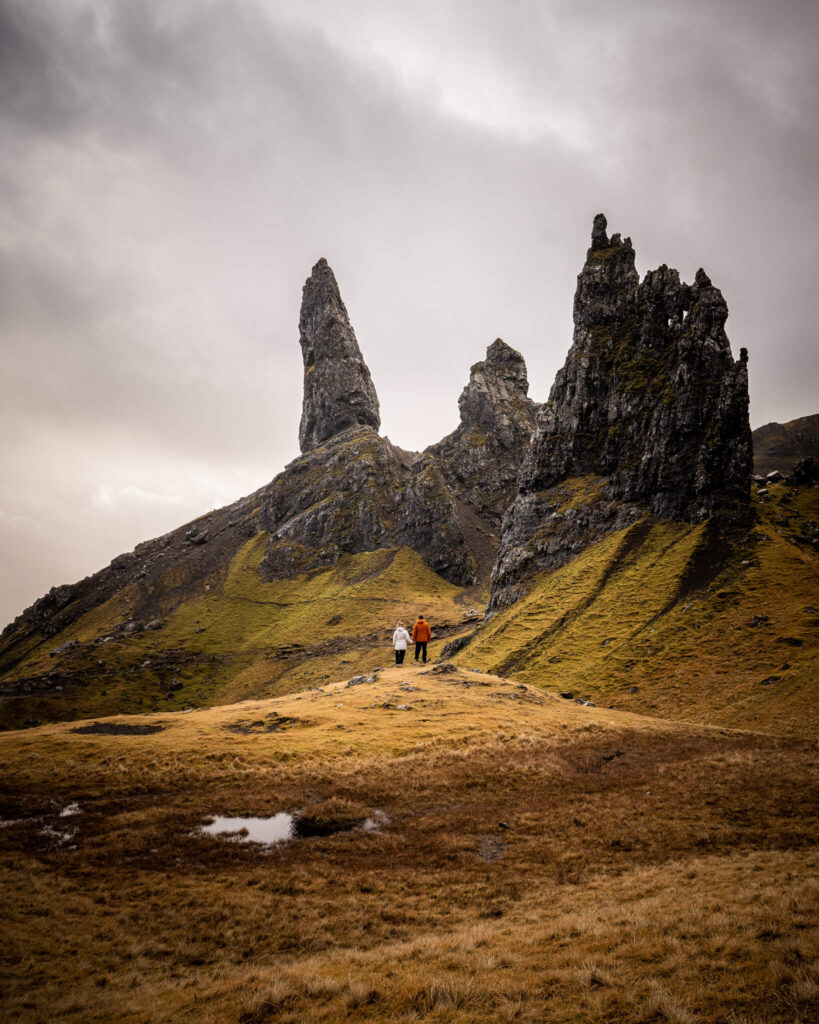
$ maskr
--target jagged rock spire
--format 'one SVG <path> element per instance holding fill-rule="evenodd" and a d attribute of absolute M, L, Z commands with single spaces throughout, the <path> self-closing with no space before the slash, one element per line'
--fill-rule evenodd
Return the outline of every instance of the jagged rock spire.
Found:
<path fill-rule="evenodd" d="M 587 255 L 597 251 L 609 248 L 610 242 L 606 232 L 607 226 L 607 220 L 604 214 L 600 213 L 594 216 L 591 240 L 591 245 Z"/>
<path fill-rule="evenodd" d="M 453 491 L 494 528 L 499 527 L 503 513 L 515 495 L 518 473 L 535 422 L 536 404 L 527 397 L 528 381 L 525 361 L 521 354 L 497 338 L 487 349 L 486 358 L 471 367 L 470 378 L 459 398 L 460 424 L 453 432 L 427 451 L 439 460 L 444 477 Z"/>
<path fill-rule="evenodd" d="M 529 413 L 529 424 L 514 424 L 531 430 L 534 405 L 527 397 L 528 389 L 528 380 L 525 360 L 520 353 L 498 338 L 488 347 L 485 360 L 474 364 L 471 368 L 469 381 L 460 396 L 458 402 L 462 426 L 480 426 L 494 428 L 504 425 L 509 413 L 514 419 L 517 412 Z"/>
<path fill-rule="evenodd" d="M 304 385 L 303 408 L 299 432 L 301 452 L 310 451 L 337 434 L 356 426 L 369 426 L 378 431 L 380 424 L 379 402 L 369 371 L 363 359 L 334 275 L 324 258 L 317 262 L 304 286 L 299 324 L 300 340 L 304 363 Z"/>
<path fill-rule="evenodd" d="M 680 281 L 679 272 L 664 265 L 638 279 L 631 239 L 606 235 L 606 218 L 600 213 L 594 219 L 592 243 L 578 281 L 574 304 L 574 342 L 545 406 L 521 478 L 526 490 L 540 490 L 570 476 L 594 473 L 607 477 L 626 499 L 646 502 L 657 516 L 698 520 L 732 503 L 747 503 L 751 459 L 746 352 L 735 362 L 724 327 L 729 312 L 723 296 L 701 268 L 691 286 Z"/>
<path fill-rule="evenodd" d="M 521 579 L 564 563 L 586 544 L 648 512 L 663 518 L 700 522 L 715 515 L 739 521 L 747 518 L 751 465 L 751 437 L 748 416 L 747 351 L 734 360 L 724 328 L 728 312 L 726 301 L 702 268 L 691 285 L 681 282 L 678 271 L 663 265 L 639 279 L 631 239 L 606 234 L 606 218 L 598 213 L 574 300 L 574 340 L 563 367 L 558 372 L 547 403 L 541 407 L 519 478 L 518 495 L 506 515 L 493 580 L 493 607 L 516 600 Z M 552 490 L 567 480 L 591 476 L 598 478 L 594 500 L 587 509 L 573 509 L 572 529 L 563 530 L 559 499 Z"/>

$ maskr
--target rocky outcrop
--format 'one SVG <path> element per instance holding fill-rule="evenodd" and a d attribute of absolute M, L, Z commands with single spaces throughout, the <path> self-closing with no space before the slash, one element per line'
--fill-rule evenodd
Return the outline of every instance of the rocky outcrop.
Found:
<path fill-rule="evenodd" d="M 517 479 L 535 421 L 536 404 L 528 397 L 528 381 L 525 361 L 519 352 L 497 338 L 487 349 L 486 359 L 471 366 L 470 379 L 459 399 L 460 423 L 456 430 L 426 451 L 439 461 L 444 478 L 453 491 L 496 530 L 517 489 Z"/>
<path fill-rule="evenodd" d="M 536 427 L 521 471 L 519 494 L 504 520 L 498 560 L 493 573 L 493 608 L 516 599 L 522 582 L 535 572 L 563 564 L 592 540 L 643 515 L 699 522 L 715 514 L 735 516 L 747 508 L 751 467 L 751 438 L 748 417 L 747 352 L 734 361 L 724 328 L 728 311 L 722 295 L 701 268 L 691 286 L 680 281 L 678 272 L 663 265 L 639 282 L 631 240 L 607 236 L 605 216 L 598 214 L 574 299 L 574 341 L 563 368 L 558 372 L 548 402 L 539 410 Z M 586 499 L 579 505 L 562 490 L 559 501 L 554 489 L 567 480 L 586 479 Z"/>
<path fill-rule="evenodd" d="M 299 432 L 301 452 L 309 451 L 336 435 L 356 426 L 369 426 L 377 431 L 380 425 L 379 403 L 369 371 L 363 359 L 334 275 L 326 260 L 319 259 L 304 286 L 299 324 L 301 346 L 304 364 L 304 383 L 303 408 Z"/>
<path fill-rule="evenodd" d="M 605 218 L 599 215 L 575 297 L 575 340 L 546 405 L 538 408 L 529 398 L 525 363 L 520 355 L 498 338 L 474 367 L 459 401 L 461 423 L 450 435 L 420 454 L 404 452 L 379 435 L 379 403 L 331 269 L 320 259 L 304 287 L 299 336 L 305 369 L 300 457 L 256 494 L 138 547 L 80 583 L 52 590 L 4 631 L 0 652 L 0 675 L 7 674 L 44 638 L 56 637 L 89 611 L 127 591 L 123 624 L 160 620 L 181 603 L 209 591 L 248 539 L 265 534 L 265 554 L 259 570 L 264 578 L 288 577 L 334 564 L 346 554 L 409 546 L 448 581 L 463 586 L 487 579 L 492 565 L 493 608 L 513 601 L 534 573 L 563 564 L 596 538 L 651 514 L 695 521 L 746 507 L 751 458 L 745 353 L 735 363 L 724 330 L 728 307 L 702 270 L 690 287 L 664 265 L 638 281 L 630 240 L 607 236 Z"/>
<path fill-rule="evenodd" d="M 341 434 L 291 463 L 265 490 L 262 505 L 262 527 L 271 534 L 261 571 L 267 578 L 287 576 L 336 563 L 342 554 L 406 546 L 418 551 L 434 570 L 455 584 L 473 583 L 478 565 L 469 545 L 461 513 L 435 462 L 402 452 L 371 428 L 360 427 Z"/>
<path fill-rule="evenodd" d="M 261 570 L 269 579 L 334 564 L 342 554 L 402 546 L 414 548 L 434 570 L 455 584 L 466 585 L 488 577 L 494 558 L 502 510 L 514 494 L 519 466 L 534 422 L 534 405 L 526 396 L 528 385 L 523 357 L 499 339 L 489 347 L 486 360 L 473 366 L 470 381 L 460 398 L 461 426 L 446 439 L 420 455 L 405 452 L 378 436 L 378 401 L 332 272 L 323 259 L 317 263 L 304 288 L 300 325 L 305 367 L 304 403 L 300 434 L 303 456 L 292 463 L 263 491 L 262 526 L 271 536 Z"/>
<path fill-rule="evenodd" d="M 788 482 L 797 486 L 813 484 L 819 480 L 819 458 L 813 456 L 809 456 L 796 463 L 788 478 Z"/>
<path fill-rule="evenodd" d="M 501 517 L 516 491 L 518 473 L 534 422 L 535 404 L 527 397 L 528 383 L 524 358 L 500 339 L 488 347 L 486 360 L 475 364 L 459 402 L 461 424 L 446 438 L 420 455 L 404 452 L 377 435 L 378 403 L 334 278 L 325 261 L 319 261 L 305 287 L 301 320 L 301 342 L 305 360 L 304 409 L 300 434 L 303 453 L 265 491 L 262 516 L 264 528 L 272 534 L 261 570 L 270 578 L 334 564 L 343 553 L 407 546 L 417 550 L 432 568 L 454 584 L 466 585 L 487 578 L 494 560 Z"/>

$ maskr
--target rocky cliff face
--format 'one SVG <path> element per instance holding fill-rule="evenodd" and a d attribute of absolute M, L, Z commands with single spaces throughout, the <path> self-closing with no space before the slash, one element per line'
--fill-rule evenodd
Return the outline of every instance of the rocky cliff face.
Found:
<path fill-rule="evenodd" d="M 267 487 L 262 505 L 262 525 L 272 535 L 262 569 L 269 579 L 334 564 L 342 554 L 407 545 L 420 553 L 429 566 L 451 582 L 464 586 L 489 577 L 503 507 L 509 502 L 534 419 L 534 406 L 527 397 L 526 367 L 521 355 L 499 340 L 488 349 L 486 362 L 476 364 L 460 400 L 461 425 L 452 435 L 420 455 L 402 451 L 378 435 L 378 400 L 331 270 L 324 260 L 318 262 L 304 288 L 299 335 L 305 362 L 305 388 L 300 437 L 303 454 Z"/>
<path fill-rule="evenodd" d="M 383 548 L 410 547 L 420 553 L 428 565 L 451 582 L 463 585 L 472 583 L 479 569 L 467 538 L 469 528 L 435 461 L 405 454 L 368 427 L 359 427 L 338 435 L 293 462 L 265 490 L 262 505 L 262 527 L 271 534 L 262 570 L 268 580 L 335 564 L 343 553 L 355 553 Z"/>
<path fill-rule="evenodd" d="M 377 431 L 380 425 L 379 403 L 369 371 L 363 359 L 334 275 L 326 260 L 322 259 L 317 262 L 304 286 L 299 327 L 304 366 L 304 383 L 303 406 L 299 435 L 301 450 L 306 452 L 341 432 L 357 426 L 368 426 Z"/>
<path fill-rule="evenodd" d="M 752 441 L 748 419 L 747 352 L 734 361 L 724 328 L 728 310 L 722 295 L 701 268 L 691 286 L 680 281 L 678 272 L 664 265 L 639 280 L 631 240 L 607 235 L 605 217 L 598 214 L 574 298 L 574 343 L 538 416 L 532 440 L 521 471 L 519 495 L 505 516 L 498 560 L 493 573 L 493 607 L 511 602 L 519 594 L 521 582 L 537 571 L 561 565 L 591 540 L 648 513 L 658 517 L 699 522 L 717 513 L 733 515 L 748 507 Z M 553 488 L 574 478 L 587 478 L 583 502 L 569 500 L 564 486 L 558 501 Z"/>
<path fill-rule="evenodd" d="M 444 479 L 456 494 L 497 530 L 504 512 L 517 492 L 517 479 L 535 422 L 536 404 L 527 397 L 528 381 L 525 362 L 521 354 L 498 338 L 487 349 L 486 359 L 472 366 L 469 381 L 459 399 L 460 423 L 456 430 L 426 451 L 439 461 Z"/>

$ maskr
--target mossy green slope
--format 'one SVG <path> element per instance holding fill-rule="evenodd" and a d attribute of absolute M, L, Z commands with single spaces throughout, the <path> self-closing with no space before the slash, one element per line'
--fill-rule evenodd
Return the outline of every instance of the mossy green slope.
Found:
<path fill-rule="evenodd" d="M 817 629 L 819 615 L 819 556 L 805 537 L 807 523 L 819 518 L 819 487 L 772 486 L 768 500 L 757 499 L 758 524 L 722 533 L 712 521 L 695 526 L 647 518 L 589 545 L 566 566 L 536 579 L 524 597 L 479 628 L 457 662 L 637 712 L 779 732 L 814 733 L 817 725 Z M 260 532 L 240 546 L 226 567 L 190 590 L 182 590 L 171 569 L 158 596 L 162 628 L 125 633 L 122 628 L 139 609 L 139 588 L 129 584 L 56 635 L 31 645 L 11 680 L 21 680 L 20 693 L 0 704 L 4 727 L 108 714 L 197 707 L 282 694 L 373 670 L 391 660 L 390 637 L 396 620 L 410 621 L 422 610 L 440 631 L 431 652 L 437 656 L 447 639 L 468 632 L 467 607 L 481 607 L 487 595 L 461 589 L 439 577 L 411 549 L 393 548 L 342 556 L 334 566 L 267 582 L 262 569 L 270 535 Z M 567 507 L 595 502 L 597 478 L 584 477 L 561 484 Z M 26 688 L 25 679 L 47 679 L 48 686 Z M 50 652 L 74 643 L 55 658 Z"/>
<path fill-rule="evenodd" d="M 270 536 L 262 532 L 242 545 L 222 576 L 215 575 L 181 602 L 169 578 L 160 628 L 127 634 L 116 629 L 129 621 L 139 600 L 134 588 L 128 586 L 56 636 L 39 642 L 16 668 L 16 678 L 40 677 L 60 666 L 68 682 L 2 702 L 3 725 L 14 728 L 27 722 L 70 719 L 103 714 L 209 705 L 231 700 L 272 695 L 350 675 L 350 664 L 375 667 L 391 658 L 390 637 L 399 618 L 409 625 L 420 610 L 445 634 L 463 628 L 466 593 L 436 574 L 410 549 L 385 549 L 341 557 L 333 568 L 312 570 L 292 578 L 265 581 L 259 571 Z M 75 646 L 55 657 L 50 652 L 73 642 Z"/>
<path fill-rule="evenodd" d="M 537 579 L 523 599 L 491 618 L 456 660 L 472 667 L 508 675 L 521 681 L 630 710 L 776 732 L 815 733 L 819 721 L 818 682 L 819 560 L 814 549 L 798 542 L 799 522 L 819 509 L 819 488 L 795 492 L 779 484 L 768 502 L 758 502 L 759 522 L 754 528 L 719 534 L 712 521 L 695 526 L 647 518 L 592 545 L 565 567 Z"/>

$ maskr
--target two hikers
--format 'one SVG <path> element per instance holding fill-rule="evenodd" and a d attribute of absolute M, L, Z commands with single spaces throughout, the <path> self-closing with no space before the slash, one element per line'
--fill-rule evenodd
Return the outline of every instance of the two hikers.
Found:
<path fill-rule="evenodd" d="M 424 664 L 427 660 L 427 644 L 431 638 L 431 629 L 423 615 L 419 615 L 413 627 L 411 640 L 415 643 L 415 662 L 421 658 Z M 393 635 L 393 646 L 395 651 L 396 665 L 402 665 L 410 639 L 410 635 L 403 626 L 403 622 L 399 622 Z"/>
<path fill-rule="evenodd" d="M 418 618 L 413 627 L 412 634 L 412 639 L 415 643 L 415 661 L 419 661 L 419 654 L 421 655 L 425 664 L 427 660 L 427 644 L 431 637 L 431 630 L 423 615 L 419 614 Z"/>
<path fill-rule="evenodd" d="M 395 652 L 395 664 L 400 666 L 403 662 L 407 647 L 410 640 L 410 635 L 404 627 L 402 622 L 398 622 L 396 629 L 393 635 L 393 645 Z"/>

